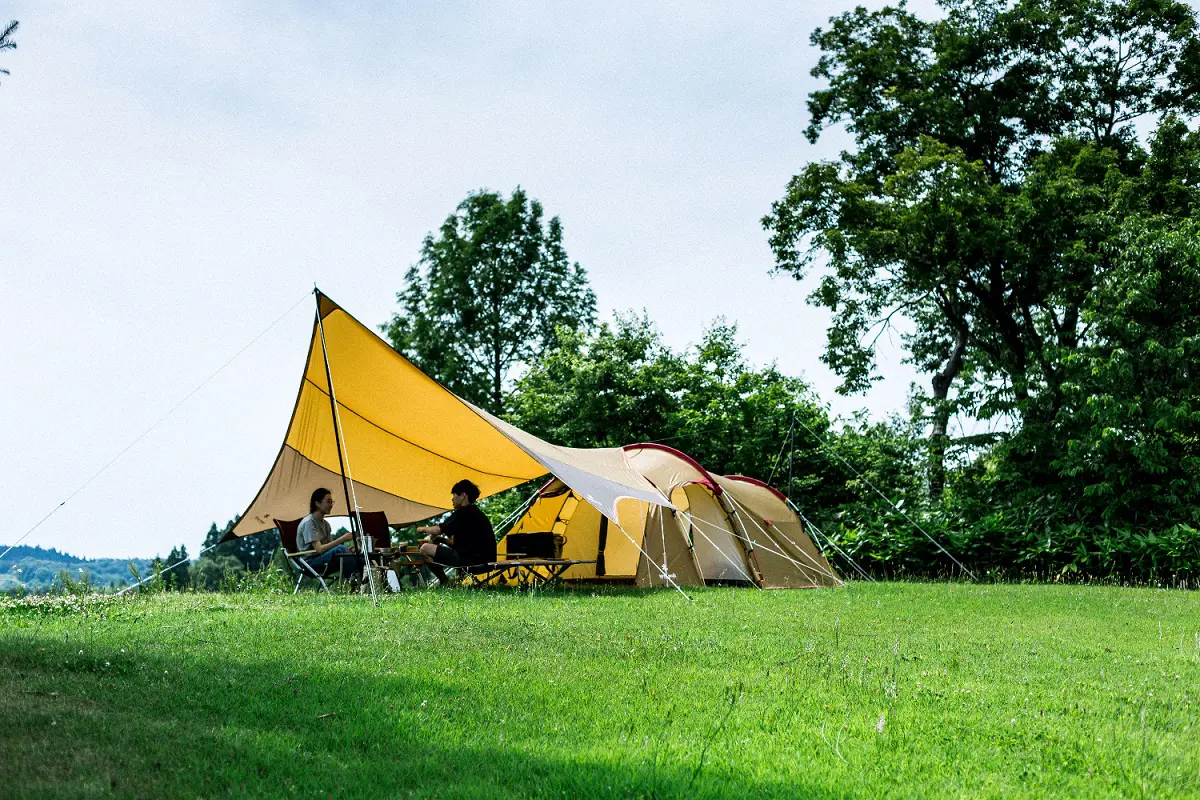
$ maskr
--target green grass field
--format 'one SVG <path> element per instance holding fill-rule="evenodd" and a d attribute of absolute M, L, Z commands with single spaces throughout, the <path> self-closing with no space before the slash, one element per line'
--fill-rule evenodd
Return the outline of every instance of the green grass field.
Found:
<path fill-rule="evenodd" d="M 174 796 L 431 797 L 555 796 L 633 797 L 1200 797 L 1200 595 L 1149 589 L 889 583 L 819 591 L 699 590 L 691 603 L 672 591 L 567 589 L 537 594 L 456 590 L 412 592 L 385 598 L 378 610 L 358 596 L 156 595 L 72 611 L 0 607 L 0 797 Z"/>

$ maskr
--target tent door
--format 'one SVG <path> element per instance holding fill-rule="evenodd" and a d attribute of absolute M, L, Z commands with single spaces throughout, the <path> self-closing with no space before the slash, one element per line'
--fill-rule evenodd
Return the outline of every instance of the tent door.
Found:
<path fill-rule="evenodd" d="M 596 577 L 603 577 L 606 573 L 604 552 L 606 547 L 609 519 L 605 516 L 601 514 L 598 541 L 598 550 L 596 560 Z"/>

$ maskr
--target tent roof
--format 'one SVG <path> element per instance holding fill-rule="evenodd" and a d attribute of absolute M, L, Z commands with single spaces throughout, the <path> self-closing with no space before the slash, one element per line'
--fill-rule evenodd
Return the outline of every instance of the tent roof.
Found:
<path fill-rule="evenodd" d="M 677 449 L 657 443 L 639 443 L 624 446 L 633 466 L 662 492 L 668 495 L 674 488 L 691 483 L 700 483 L 719 494 L 721 490 L 707 470 L 691 457 Z"/>
<path fill-rule="evenodd" d="M 480 487 L 482 496 L 494 494 L 551 472 L 607 516 L 615 517 L 617 503 L 623 496 L 667 506 L 670 502 L 632 467 L 621 448 L 578 449 L 555 446 L 525 432 L 460 399 L 424 373 L 329 298 L 317 292 L 318 307 L 305 368 L 292 417 L 273 468 L 253 502 L 230 533 L 239 537 L 274 528 L 274 519 L 294 519 L 307 513 L 310 493 L 323 485 L 349 508 L 351 493 L 362 510 L 385 511 L 391 524 L 419 521 L 449 509 L 450 487 L 459 479 L 470 479 Z M 342 490 L 343 474 L 352 477 L 350 492 Z"/>

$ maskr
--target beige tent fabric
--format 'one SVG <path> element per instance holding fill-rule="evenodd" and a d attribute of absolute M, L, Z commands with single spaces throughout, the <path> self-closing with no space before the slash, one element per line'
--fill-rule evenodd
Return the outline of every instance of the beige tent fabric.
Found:
<path fill-rule="evenodd" d="M 308 513 L 308 497 L 318 486 L 328 488 L 345 503 L 341 469 L 353 477 L 353 494 L 363 511 L 385 511 L 393 524 L 415 522 L 450 508 L 450 487 L 461 478 L 474 481 L 486 497 L 551 472 L 578 490 L 582 497 L 616 519 L 622 512 L 622 498 L 633 497 L 645 504 L 670 502 L 631 467 L 620 448 L 581 450 L 554 446 L 469 405 L 430 378 L 326 296 L 318 295 L 318 315 L 311 338 L 308 358 L 293 414 L 279 454 L 261 490 L 231 532 L 240 537 L 273 528 L 273 519 L 295 519 Z M 336 439 L 331 394 L 335 396 L 343 446 Z"/>
<path fill-rule="evenodd" d="M 707 487 L 698 485 L 684 487 L 688 500 L 688 514 L 693 520 L 692 538 L 700 571 L 707 581 L 756 581 L 755 572 L 747 559 L 745 550 L 734 535 L 728 516 L 715 495 Z"/>
<path fill-rule="evenodd" d="M 612 520 L 617 521 L 621 515 L 617 505 L 622 498 L 629 498 L 653 504 L 670 505 L 668 498 L 632 466 L 624 448 L 569 448 L 551 444 L 523 431 L 479 408 L 463 401 L 479 415 L 572 489 Z"/>
<path fill-rule="evenodd" d="M 655 587 L 670 586 L 672 581 L 676 586 L 704 586 L 704 581 L 699 572 L 685 534 L 675 513 L 658 506 L 651 506 L 647 515 L 643 545 L 645 552 L 639 562 L 635 585 L 642 587 Z"/>
<path fill-rule="evenodd" d="M 704 468 L 681 452 L 661 445 L 649 444 L 637 444 L 624 447 L 626 452 L 630 465 L 661 491 L 669 495 L 672 490 L 690 483 L 712 484 L 712 478 Z"/>
<path fill-rule="evenodd" d="M 841 579 L 804 530 L 799 518 L 775 490 L 758 482 L 738 476 L 714 476 L 741 519 L 747 537 L 753 543 L 755 556 L 763 577 L 765 588 L 815 588 L 843 585 Z"/>

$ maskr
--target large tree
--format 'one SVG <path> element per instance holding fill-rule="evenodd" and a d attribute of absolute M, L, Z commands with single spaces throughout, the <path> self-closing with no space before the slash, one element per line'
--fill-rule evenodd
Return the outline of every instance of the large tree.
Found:
<path fill-rule="evenodd" d="M 911 361 L 930 376 L 929 490 L 935 498 L 943 489 L 947 423 L 956 407 L 982 417 L 1008 413 L 1011 426 L 1033 430 L 1050 426 L 1063 406 L 1064 363 L 1089 331 L 1083 312 L 1111 264 L 1121 220 L 1113 214 L 1147 162 L 1133 124 L 1147 116 L 1200 111 L 1200 48 L 1193 9 L 1175 0 L 944 0 L 940 20 L 921 20 L 902 5 L 873 12 L 860 8 L 835 18 L 812 38 L 823 54 L 812 74 L 829 84 L 809 97 L 811 142 L 829 125 L 845 124 L 856 144 L 836 161 L 812 163 L 790 181 L 785 195 L 764 220 L 780 270 L 804 277 L 815 257 L 827 258 L 831 268 L 809 300 L 834 312 L 824 360 L 844 378 L 843 392 L 861 391 L 875 379 L 874 348 L 879 333 L 900 315 L 913 322 L 905 340 Z"/>
<path fill-rule="evenodd" d="M 419 262 L 407 271 L 405 289 L 396 296 L 402 309 L 382 328 L 394 347 L 425 371 L 459 395 L 497 414 L 505 412 L 505 396 L 514 374 L 551 343 L 559 326 L 571 329 L 590 328 L 595 316 L 595 299 L 582 266 L 569 260 L 563 244 L 563 228 L 558 216 L 545 221 L 543 207 L 518 187 L 507 200 L 495 192 L 481 191 L 469 195 L 444 222 L 437 236 L 427 235 Z"/>

